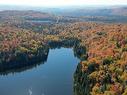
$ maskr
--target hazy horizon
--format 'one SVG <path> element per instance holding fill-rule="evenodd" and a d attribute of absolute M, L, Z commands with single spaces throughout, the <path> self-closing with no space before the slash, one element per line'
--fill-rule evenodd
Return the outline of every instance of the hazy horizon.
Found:
<path fill-rule="evenodd" d="M 31 0 L 10 0 L 12 1 L 8 0 L 4 0 L 0 1 L 0 3 L 1 7 L 3 5 L 7 5 L 14 6 L 12 5 L 19 6 L 24 6 L 39 7 L 55 7 L 70 6 L 107 6 L 122 5 L 127 5 L 127 0 L 37 0 L 39 1 Z"/>

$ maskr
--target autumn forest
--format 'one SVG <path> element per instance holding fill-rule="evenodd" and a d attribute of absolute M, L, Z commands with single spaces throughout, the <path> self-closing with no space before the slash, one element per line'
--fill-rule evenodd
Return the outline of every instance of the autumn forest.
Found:
<path fill-rule="evenodd" d="M 38 64 L 46 59 L 48 55 L 50 49 L 63 47 L 68 48 L 72 48 L 76 57 L 78 57 L 80 60 L 73 76 L 73 84 L 74 95 L 127 95 L 127 22 L 127 7 L 117 7 L 113 8 L 106 9 L 102 8 L 93 10 L 91 9 L 76 9 L 72 11 L 58 12 L 45 12 L 34 10 L 4 10 L 0 11 L 0 75 L 5 75 L 10 72 L 14 72 L 14 69 L 21 69 L 29 65 Z"/>

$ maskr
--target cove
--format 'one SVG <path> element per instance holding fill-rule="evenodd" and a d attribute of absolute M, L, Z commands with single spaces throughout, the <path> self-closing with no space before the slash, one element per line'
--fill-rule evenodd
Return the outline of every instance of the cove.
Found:
<path fill-rule="evenodd" d="M 0 77 L 0 95 L 73 95 L 73 76 L 77 66 L 80 60 L 76 57 L 74 55 L 73 49 L 71 48 L 57 48 L 55 49 L 50 49 L 46 60 L 45 62 L 42 62 L 37 65 L 33 65 L 30 67 L 22 68 L 22 70 L 19 70 L 17 69 L 10 72 L 12 73 L 4 74 L 5 75 L 1 74 Z"/>

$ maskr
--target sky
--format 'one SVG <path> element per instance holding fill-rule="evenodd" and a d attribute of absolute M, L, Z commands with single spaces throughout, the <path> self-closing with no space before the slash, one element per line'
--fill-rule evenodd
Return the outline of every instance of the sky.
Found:
<path fill-rule="evenodd" d="M 127 5 L 127 0 L 0 0 L 0 5 L 18 5 L 33 6 L 41 6 L 45 7 L 52 6 L 77 6 L 92 5 Z"/>

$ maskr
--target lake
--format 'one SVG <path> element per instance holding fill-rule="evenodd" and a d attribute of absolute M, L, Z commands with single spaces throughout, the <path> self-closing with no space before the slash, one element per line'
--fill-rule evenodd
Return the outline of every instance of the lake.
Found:
<path fill-rule="evenodd" d="M 28 69 L 21 72 L 18 72 L 10 73 L 6 75 L 0 75 L 0 95 L 73 95 L 73 75 L 80 60 L 74 56 L 74 53 L 72 48 L 62 48 L 58 49 L 50 49 L 49 52 L 47 60 L 45 63 L 34 67 L 35 68 Z"/>

